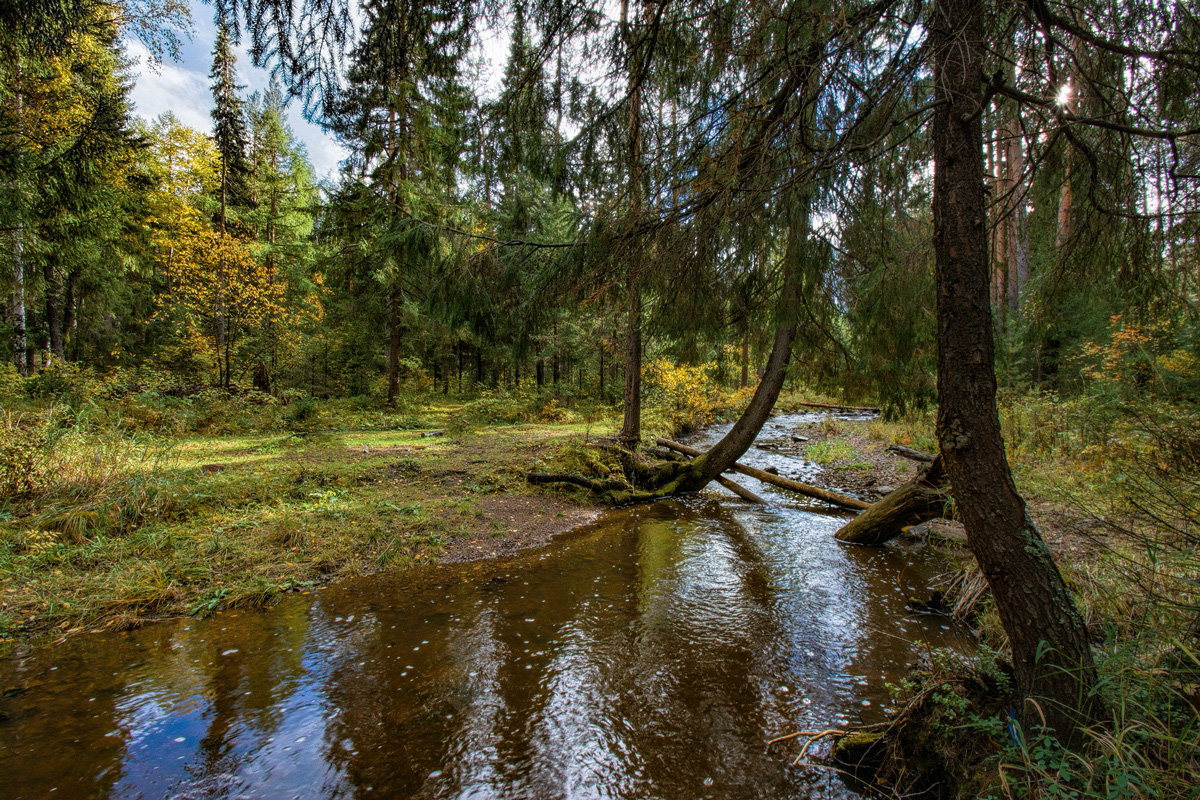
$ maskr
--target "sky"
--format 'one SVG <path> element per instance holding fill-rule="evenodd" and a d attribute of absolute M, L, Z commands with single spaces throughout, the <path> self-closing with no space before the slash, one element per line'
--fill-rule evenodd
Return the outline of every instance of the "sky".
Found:
<path fill-rule="evenodd" d="M 173 112 L 183 125 L 210 133 L 212 101 L 209 75 L 215 38 L 214 8 L 197 0 L 189 0 L 193 27 L 191 39 L 183 38 L 180 61 L 165 60 L 156 66 L 146 46 L 136 39 L 126 37 L 126 54 L 134 60 L 132 71 L 136 83 L 129 97 L 135 106 L 134 113 L 149 121 L 168 111 Z M 318 179 L 336 178 L 339 163 L 348 154 L 334 137 L 322 131 L 320 127 L 304 119 L 299 100 L 293 100 L 287 111 L 288 121 L 298 139 L 304 143 Z M 482 56 L 483 82 L 497 86 L 508 47 L 507 29 L 485 33 L 476 58 Z M 254 67 L 244 43 L 238 48 L 237 73 L 246 98 L 255 91 L 265 90 L 269 82 L 269 70 Z"/>
<path fill-rule="evenodd" d="M 166 111 L 172 111 L 183 125 L 210 133 L 212 101 L 209 74 L 215 37 L 213 7 L 190 0 L 193 28 L 191 39 L 183 39 L 180 61 L 167 59 L 155 66 L 146 46 L 136 39 L 126 38 L 126 52 L 135 62 L 132 68 L 135 84 L 130 96 L 136 115 L 151 121 Z M 293 101 L 287 111 L 288 121 L 297 138 L 305 144 L 317 178 L 334 178 L 346 151 L 334 138 L 303 118 L 299 101 Z M 254 67 L 243 43 L 238 50 L 237 70 L 245 99 L 254 91 L 265 90 L 269 82 L 268 70 Z"/>

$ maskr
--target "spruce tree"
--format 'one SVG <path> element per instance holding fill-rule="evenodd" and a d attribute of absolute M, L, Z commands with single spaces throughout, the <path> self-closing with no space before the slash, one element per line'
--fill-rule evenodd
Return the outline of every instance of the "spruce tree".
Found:
<path fill-rule="evenodd" d="M 223 20 L 218 20 L 216 40 L 210 77 L 213 81 L 211 88 L 214 105 L 211 114 L 214 123 L 213 136 L 219 156 L 220 185 L 219 228 L 222 240 L 227 236 L 228 206 L 235 200 L 242 201 L 247 173 L 246 154 L 247 138 L 243 102 L 237 93 L 242 87 L 236 83 L 236 57 L 232 48 L 234 44 L 228 24 Z M 229 386 L 231 363 L 229 333 L 226 328 L 224 268 L 222 264 L 218 271 L 218 287 L 216 306 L 214 310 L 219 363 L 219 384 Z"/>
<path fill-rule="evenodd" d="M 372 218 L 383 229 L 370 246 L 373 251 L 370 271 L 385 293 L 388 403 L 394 405 L 398 396 L 402 313 L 408 297 L 404 287 L 414 285 L 416 268 L 433 257 L 436 238 L 416 213 L 418 204 L 426 217 L 437 209 L 427 203 L 431 193 L 446 192 L 451 187 L 459 154 L 459 126 L 464 94 L 458 80 L 460 65 L 466 53 L 473 10 L 470 0 L 439 0 L 430 4 L 409 0 L 371 0 L 362 6 L 366 19 L 359 44 L 354 51 L 346 89 L 325 110 L 326 121 L 353 152 L 347 164 L 348 174 L 368 186 L 371 194 L 358 200 L 372 202 Z"/>

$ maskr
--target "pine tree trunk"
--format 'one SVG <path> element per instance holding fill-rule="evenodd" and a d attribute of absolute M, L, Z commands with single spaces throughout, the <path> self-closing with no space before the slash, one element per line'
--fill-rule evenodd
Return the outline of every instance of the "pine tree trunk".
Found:
<path fill-rule="evenodd" d="M 227 367 L 228 363 L 226 344 L 225 295 L 224 246 L 226 233 L 227 191 L 227 178 L 228 168 L 222 156 L 221 175 L 220 248 L 218 263 L 218 282 L 215 306 L 216 324 L 216 345 L 218 364 L 218 383 L 222 386 L 228 387 L 230 380 Z"/>
<path fill-rule="evenodd" d="M 797 328 L 796 320 L 803 302 L 800 269 L 810 234 L 810 217 L 809 198 L 802 196 L 797 199 L 790 226 L 785 263 L 786 273 L 776 317 L 782 321 L 776 332 L 765 370 L 747 407 L 728 433 L 702 457 L 693 462 L 699 465 L 699 489 L 731 467 L 751 445 L 772 412 L 785 379 Z"/>
<path fill-rule="evenodd" d="M 13 239 L 13 267 L 14 287 L 11 303 L 13 322 L 14 365 L 21 375 L 29 374 L 26 362 L 27 339 L 26 332 L 24 241 L 25 230 L 23 222 L 24 208 L 22 203 L 17 203 L 17 219 Z M 18 126 L 23 126 L 23 95 L 20 85 L 22 74 L 22 62 L 18 55 L 16 65 L 17 89 L 15 93 L 16 111 Z M 16 181 L 19 183 L 22 177 L 21 160 L 24 145 L 18 145 Z M 22 133 L 19 127 L 18 134 Z"/>
<path fill-rule="evenodd" d="M 740 388 L 744 389 L 748 387 L 749 369 L 749 332 L 743 334 L 741 353 L 741 369 Z"/>
<path fill-rule="evenodd" d="M 21 375 L 28 374 L 26 355 L 27 346 L 25 296 L 25 275 L 23 241 L 24 232 L 23 223 L 19 221 L 14 234 L 13 261 L 14 288 L 11 303 L 13 323 L 14 364 Z"/>
<path fill-rule="evenodd" d="M 60 286 L 57 280 L 57 274 L 52 262 L 48 259 L 44 265 L 43 272 L 46 284 L 45 291 L 45 310 L 49 341 L 49 348 L 52 355 L 60 360 L 64 360 L 62 327 Z"/>
<path fill-rule="evenodd" d="M 641 305 L 640 290 L 631 287 L 628 302 L 628 324 L 625 341 L 624 384 L 624 409 L 623 424 L 617 439 L 629 448 L 636 449 L 641 440 L 641 373 L 642 369 L 641 314 Z"/>
<path fill-rule="evenodd" d="M 967 533 L 969 545 L 991 587 L 1003 626 L 1012 646 L 1021 718 L 1027 727 L 1043 719 L 1061 740 L 1077 745 L 1081 738 L 1080 727 L 1101 717 L 1093 692 L 1096 676 L 1086 629 L 1049 551 L 1016 490 L 1005 455 L 996 402 L 992 324 L 988 294 L 989 283 L 981 125 L 983 30 L 983 0 L 938 0 L 930 31 L 935 93 L 938 102 L 933 124 L 935 184 L 933 205 L 937 296 L 939 401 L 937 427 L 940 448 Z"/>
<path fill-rule="evenodd" d="M 1071 148 L 1069 144 L 1064 147 L 1063 158 L 1063 183 L 1061 188 L 1057 216 L 1057 223 L 1055 243 L 1057 251 L 1062 252 L 1066 246 L 1071 236 L 1071 223 L 1073 199 L 1072 192 L 1071 165 Z"/>
<path fill-rule="evenodd" d="M 623 425 L 617 439 L 629 449 L 637 449 L 641 439 L 641 385 L 642 351 L 641 313 L 642 307 L 640 269 L 641 242 L 633 241 L 627 253 L 627 326 L 624 353 Z M 622 0 L 620 11 L 620 27 L 626 49 L 627 109 L 628 183 L 627 187 L 629 196 L 628 227 L 631 231 L 640 219 L 643 204 L 641 91 L 638 73 L 640 65 L 637 56 L 638 41 L 629 23 L 629 0 Z"/>
<path fill-rule="evenodd" d="M 1024 150 L 1020 128 L 1015 119 L 1010 119 L 1007 129 L 1006 152 L 1006 167 L 1008 171 L 1009 184 L 1013 191 L 1010 205 L 1012 210 L 1007 250 L 1008 255 L 1006 297 L 1009 311 L 1016 313 L 1019 309 L 1020 291 L 1028 276 L 1028 236 L 1025 222 L 1026 218 L 1027 202 L 1019 186 L 1024 172 Z"/>
<path fill-rule="evenodd" d="M 392 408 L 396 405 L 399 393 L 399 361 L 400 339 L 400 299 L 394 287 L 388 290 L 388 310 L 387 325 L 389 341 L 387 378 L 388 384 L 387 404 Z"/>

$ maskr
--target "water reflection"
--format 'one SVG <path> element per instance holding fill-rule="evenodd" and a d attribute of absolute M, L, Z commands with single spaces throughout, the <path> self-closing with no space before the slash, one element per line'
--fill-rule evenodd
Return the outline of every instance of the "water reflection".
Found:
<path fill-rule="evenodd" d="M 436 567 L 394 578 L 365 579 L 285 602 L 273 611 L 162 625 L 129 634 L 85 637 L 0 663 L 0 761 L 10 797 L 42 798 L 53 790 L 70 797 L 509 797 L 513 798 L 850 797 L 855 795 L 828 772 L 790 765 L 785 751 L 766 752 L 766 738 L 796 730 L 878 718 L 888 699 L 884 681 L 900 677 L 917 641 L 940 645 L 956 633 L 906 611 L 903 601 L 942 567 L 936 554 L 917 548 L 857 549 L 838 546 L 831 537 L 841 518 L 787 505 L 749 508 L 713 493 L 619 512 L 545 549 L 498 562 Z M 761 450 L 747 457 L 777 462 L 787 457 Z"/>

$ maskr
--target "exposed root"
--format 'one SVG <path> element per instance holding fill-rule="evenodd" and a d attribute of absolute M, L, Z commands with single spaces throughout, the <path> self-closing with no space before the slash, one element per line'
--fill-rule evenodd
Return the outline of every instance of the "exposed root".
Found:
<path fill-rule="evenodd" d="M 792 763 L 793 766 L 799 765 L 813 744 L 823 738 L 828 737 L 839 737 L 847 735 L 850 732 L 839 729 L 828 729 L 821 731 L 802 731 L 773 739 L 766 743 L 768 747 L 773 744 L 782 741 L 804 736 L 809 737 Z"/>
<path fill-rule="evenodd" d="M 613 506 L 620 506 L 657 500 L 687 491 L 692 491 L 698 474 L 698 469 L 693 462 L 651 460 L 623 448 L 611 446 L 606 448 L 618 456 L 625 476 L 625 481 L 612 478 L 598 479 L 567 473 L 548 474 L 542 473 L 526 473 L 526 479 L 532 484 L 566 483 L 586 488 L 595 494 L 600 501 Z"/>

